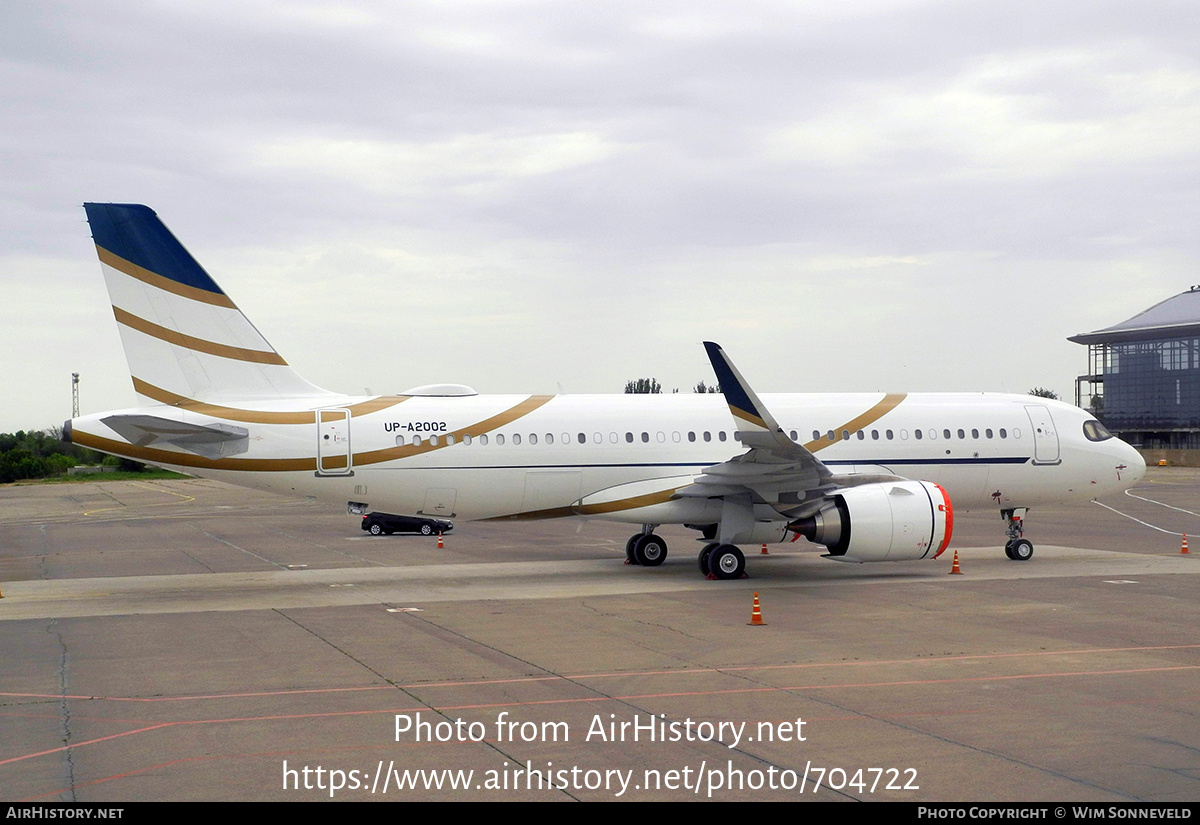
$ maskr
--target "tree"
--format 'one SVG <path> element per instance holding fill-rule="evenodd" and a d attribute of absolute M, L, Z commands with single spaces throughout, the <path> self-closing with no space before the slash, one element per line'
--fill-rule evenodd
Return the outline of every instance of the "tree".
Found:
<path fill-rule="evenodd" d="M 1028 391 L 1028 395 L 1055 400 L 1059 400 L 1059 395 L 1052 390 L 1041 387 L 1036 387 Z"/>
<path fill-rule="evenodd" d="M 721 393 L 720 384 L 706 385 L 705 381 L 701 379 L 693 388 L 693 392 L 702 394 L 709 393 Z"/>
<path fill-rule="evenodd" d="M 78 463 L 96 463 L 101 459 L 101 455 L 92 450 L 64 442 L 50 432 L 28 431 L 19 431 L 15 433 L 0 433 L 0 483 L 8 483 L 17 480 L 39 478 L 65 474 L 69 468 Z"/>
<path fill-rule="evenodd" d="M 639 378 L 639 379 L 628 381 L 624 391 L 627 394 L 659 394 L 663 391 L 660 384 L 655 378 Z"/>

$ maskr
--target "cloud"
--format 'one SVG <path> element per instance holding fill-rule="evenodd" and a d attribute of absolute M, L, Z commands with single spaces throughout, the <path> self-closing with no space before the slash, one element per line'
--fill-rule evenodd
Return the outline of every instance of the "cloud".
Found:
<path fill-rule="evenodd" d="M 655 370 L 666 385 L 690 386 L 708 373 L 698 341 L 721 339 L 747 374 L 771 389 L 950 389 L 1051 386 L 1066 394 L 1085 357 L 1065 336 L 1110 324 L 1195 282 L 1198 137 L 1196 23 L 1174 3 L 957 4 L 932 2 L 748 3 L 355 2 L 10 3 L 0 33 L 0 96 L 7 114 L 0 149 L 0 282 L 11 297 L 0 346 L 23 353 L 32 329 L 39 337 L 23 368 L 6 379 L 22 402 L 0 408 L 0 430 L 61 420 L 61 378 L 86 360 L 85 387 L 106 387 L 103 402 L 131 400 L 79 203 L 92 199 L 149 203 L 302 372 L 334 389 L 396 389 L 423 381 L 460 380 L 485 390 L 618 391 L 626 379 Z"/>

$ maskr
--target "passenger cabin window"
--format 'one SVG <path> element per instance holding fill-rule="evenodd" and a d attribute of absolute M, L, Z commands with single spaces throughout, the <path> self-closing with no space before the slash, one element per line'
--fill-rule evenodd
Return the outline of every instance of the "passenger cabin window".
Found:
<path fill-rule="evenodd" d="M 721 430 L 718 434 L 718 439 L 722 442 L 726 441 L 726 432 Z"/>
<path fill-rule="evenodd" d="M 627 443 L 633 443 L 634 439 L 632 432 L 626 432 L 625 439 Z"/>
<path fill-rule="evenodd" d="M 580 432 L 577 437 L 578 443 L 581 444 L 586 444 L 587 441 L 585 433 Z"/>
<path fill-rule="evenodd" d="M 708 430 L 703 433 L 703 440 L 706 442 L 711 442 L 711 434 Z"/>
<path fill-rule="evenodd" d="M 696 442 L 696 435 L 694 431 L 689 431 L 687 435 L 689 442 Z"/>
<path fill-rule="evenodd" d="M 871 432 L 872 440 L 879 440 L 879 431 L 874 429 Z M 890 438 L 890 433 L 888 437 Z"/>
<path fill-rule="evenodd" d="M 819 431 L 815 430 L 814 429 L 812 436 L 812 440 L 814 441 L 819 440 L 821 436 Z"/>
<path fill-rule="evenodd" d="M 502 434 L 496 434 L 496 442 L 498 446 L 504 445 L 505 441 L 505 436 Z"/>
<path fill-rule="evenodd" d="M 406 442 L 406 439 L 404 435 L 397 435 L 395 438 L 395 442 L 397 446 L 404 446 Z"/>
<path fill-rule="evenodd" d="M 999 436 L 1002 440 L 1003 439 L 1007 438 L 1007 434 L 1005 429 L 1004 428 L 1000 428 L 998 432 L 999 432 Z"/>
<path fill-rule="evenodd" d="M 489 441 L 489 437 L 485 434 L 480 434 L 479 439 L 481 446 L 486 446 Z"/>
<path fill-rule="evenodd" d="M 520 445 L 522 442 L 520 434 L 514 434 L 512 437 L 513 445 Z"/>
<path fill-rule="evenodd" d="M 948 440 L 951 438 L 951 432 L 948 428 L 943 431 L 943 437 Z M 963 434 L 961 430 L 959 430 L 959 438 L 963 438 Z"/>
<path fill-rule="evenodd" d="M 988 427 L 985 431 L 986 437 L 988 439 L 992 439 L 993 437 L 993 431 L 989 428 Z"/>
<path fill-rule="evenodd" d="M 641 434 L 641 439 L 643 443 L 649 443 L 649 436 L 648 432 L 643 431 Z"/>
<path fill-rule="evenodd" d="M 920 440 L 923 438 L 923 431 L 916 429 L 913 434 L 915 439 Z M 904 432 L 902 429 L 901 433 L 904 438 Z"/>
<path fill-rule="evenodd" d="M 463 434 L 463 441 L 464 445 L 471 445 L 472 441 L 472 436 L 469 434 Z"/>
<path fill-rule="evenodd" d="M 538 442 L 538 438 L 536 434 L 531 433 L 529 436 L 529 443 L 532 445 L 536 445 Z"/>

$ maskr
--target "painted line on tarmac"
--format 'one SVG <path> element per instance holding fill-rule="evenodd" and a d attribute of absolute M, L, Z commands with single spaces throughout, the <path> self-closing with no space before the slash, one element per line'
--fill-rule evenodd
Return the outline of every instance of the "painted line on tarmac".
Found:
<path fill-rule="evenodd" d="M 1200 516 L 1200 513 L 1171 505 L 1148 498 L 1132 494 L 1128 489 L 1125 493 L 1129 497 L 1168 508 L 1174 510 L 1196 516 Z"/>
<path fill-rule="evenodd" d="M 1149 523 L 1133 516 L 1122 512 L 1110 506 L 1094 500 L 1090 503 L 1092 503 L 1149 528 L 1173 536 L 1181 536 L 1185 534 L 1168 530 Z M 1151 502 L 1155 504 L 1160 502 Z"/>

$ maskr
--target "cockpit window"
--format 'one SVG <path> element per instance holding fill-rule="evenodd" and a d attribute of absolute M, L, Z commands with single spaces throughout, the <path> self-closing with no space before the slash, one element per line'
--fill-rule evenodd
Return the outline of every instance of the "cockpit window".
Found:
<path fill-rule="evenodd" d="M 1085 436 L 1089 441 L 1100 442 L 1114 437 L 1112 433 L 1107 430 L 1103 424 L 1098 421 L 1093 419 L 1088 421 L 1083 424 L 1083 431 Z"/>

